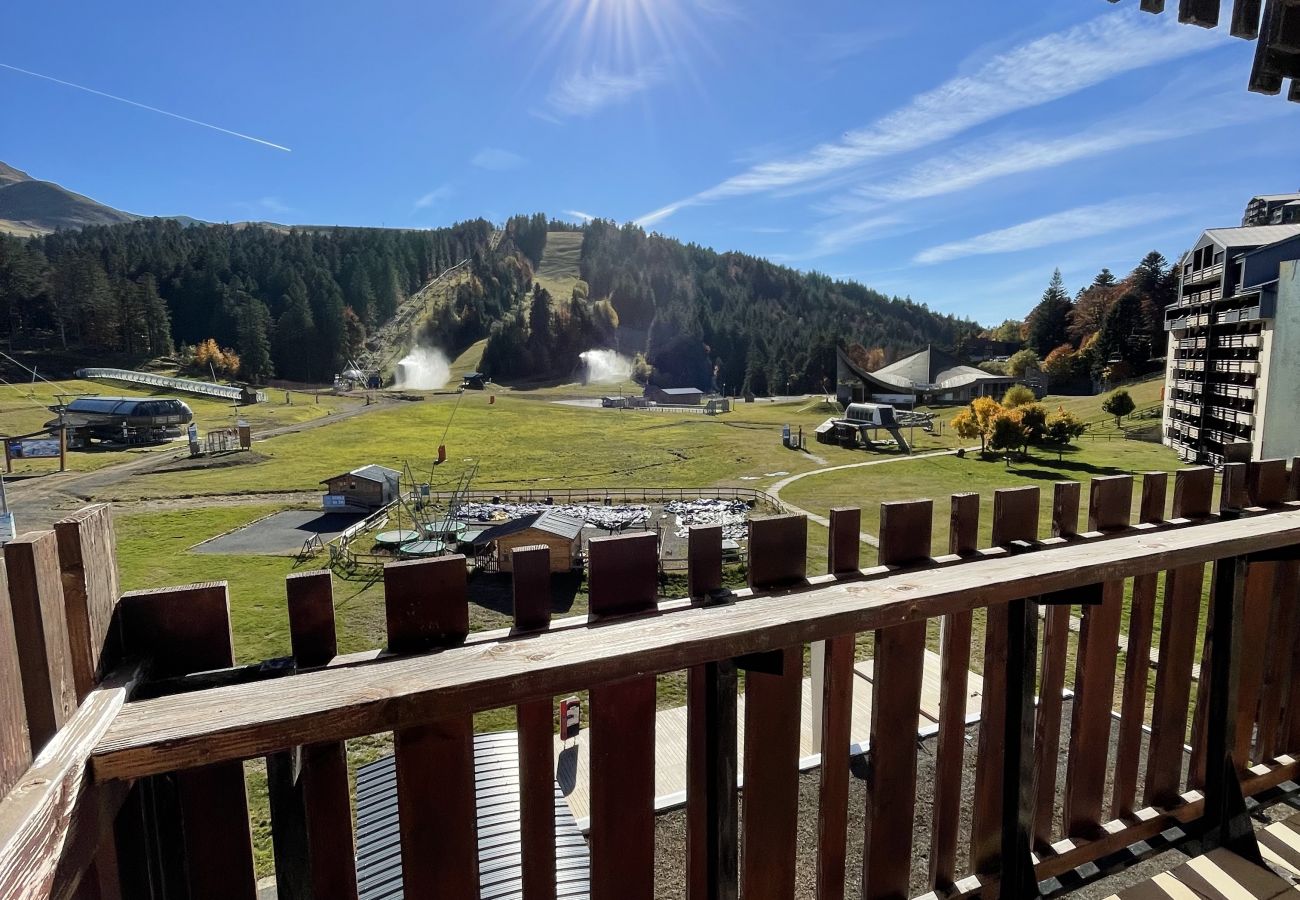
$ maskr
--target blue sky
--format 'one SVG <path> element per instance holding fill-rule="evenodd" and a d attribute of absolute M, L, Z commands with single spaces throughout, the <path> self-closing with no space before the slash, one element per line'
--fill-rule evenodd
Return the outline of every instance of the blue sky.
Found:
<path fill-rule="evenodd" d="M 1300 190 L 1300 106 L 1245 92 L 1253 44 L 1137 11 L 1136 0 L 844 3 L 715 0 L 560 0 L 347 4 L 271 2 L 105 4 L 73 0 L 14 6 L 0 35 L 0 62 L 236 132 L 241 137 L 0 67 L 0 160 L 114 206 L 142 214 L 184 214 L 207 220 L 419 227 L 540 210 L 554 217 L 604 216 L 724 250 L 735 249 L 843 277 L 989 323 L 1024 314 L 1059 265 L 1072 291 L 1103 266 L 1126 271 L 1150 248 L 1175 257 L 1206 227 L 1236 224 L 1251 194 Z"/>

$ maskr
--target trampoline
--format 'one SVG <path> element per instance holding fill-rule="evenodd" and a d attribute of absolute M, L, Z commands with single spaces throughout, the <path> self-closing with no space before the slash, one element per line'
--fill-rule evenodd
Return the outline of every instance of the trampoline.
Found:
<path fill-rule="evenodd" d="M 445 552 L 445 542 L 438 540 L 416 540 L 400 545 L 399 553 L 404 556 L 427 557 L 440 555 Z"/>
<path fill-rule="evenodd" d="M 400 529 L 382 532 L 376 535 L 375 539 L 375 543 L 387 547 L 400 546 L 419 539 L 421 535 L 417 531 L 410 529 Z"/>

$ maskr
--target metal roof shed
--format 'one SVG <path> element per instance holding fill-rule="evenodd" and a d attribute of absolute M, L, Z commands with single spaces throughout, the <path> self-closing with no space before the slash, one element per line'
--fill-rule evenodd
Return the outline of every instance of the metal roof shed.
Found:
<path fill-rule="evenodd" d="M 522 882 L 517 733 L 498 732 L 474 736 L 480 891 L 483 900 L 511 900 L 522 897 Z M 394 757 L 387 756 L 359 769 L 357 781 L 357 869 L 360 900 L 400 900 L 404 897 L 401 863 Z M 589 856 L 586 842 L 557 786 L 555 795 L 557 899 L 570 900 L 589 897 Z"/>

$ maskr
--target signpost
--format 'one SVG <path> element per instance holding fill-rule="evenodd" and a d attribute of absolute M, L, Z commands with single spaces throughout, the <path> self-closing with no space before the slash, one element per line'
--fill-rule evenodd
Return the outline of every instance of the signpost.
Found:
<path fill-rule="evenodd" d="M 59 458 L 61 472 L 66 470 L 66 429 L 62 425 L 57 429 L 3 439 L 6 473 L 12 473 L 12 460 L 19 459 Z"/>

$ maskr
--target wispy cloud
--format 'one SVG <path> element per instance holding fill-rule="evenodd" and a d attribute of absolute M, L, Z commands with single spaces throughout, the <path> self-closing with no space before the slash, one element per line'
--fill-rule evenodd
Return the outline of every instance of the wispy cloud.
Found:
<path fill-rule="evenodd" d="M 620 103 L 666 80 L 667 70 L 662 64 L 641 65 L 630 71 L 620 72 L 600 66 L 594 66 L 584 71 L 574 71 L 558 79 L 552 86 L 547 96 L 542 117 L 546 118 L 546 112 L 553 119 L 580 117 L 590 117 L 606 107 Z"/>
<path fill-rule="evenodd" d="M 1136 147 L 1185 137 L 1262 118 L 1272 112 L 1272 108 L 1239 107 L 1238 111 L 1205 118 L 1150 122 L 1159 112 L 1152 109 L 1145 110 L 1146 115 L 1128 114 L 1121 118 L 1091 124 L 1088 128 L 1071 134 L 1047 138 L 1024 136 L 982 140 L 961 146 L 921 163 L 891 181 L 872 182 L 854 190 L 848 198 L 830 201 L 829 207 L 836 210 L 863 210 L 863 200 L 900 202 L 951 194 L 998 178 L 1051 168 L 1076 161 Z M 1227 108 L 1230 100 L 1226 98 L 1220 110 Z"/>
<path fill-rule="evenodd" d="M 844 31 L 811 35 L 805 42 L 809 57 L 815 61 L 826 63 L 836 63 L 857 56 L 872 47 L 898 36 L 897 32 L 881 28 Z"/>
<path fill-rule="evenodd" d="M 445 183 L 415 199 L 413 206 L 414 210 L 426 209 L 434 206 L 449 198 L 454 193 L 454 189 L 451 184 Z"/>
<path fill-rule="evenodd" d="M 589 222 L 596 218 L 595 216 L 586 212 L 579 210 L 569 209 L 571 210 L 564 210 L 563 213 L 567 217 L 578 220 L 584 223 Z"/>
<path fill-rule="evenodd" d="M 653 225 L 685 207 L 727 198 L 806 186 L 846 174 L 874 159 L 929 146 L 996 118 L 1070 95 L 1122 73 L 1205 50 L 1229 39 L 1224 34 L 1180 27 L 1175 22 L 1118 10 L 1082 24 L 1032 40 L 987 60 L 972 73 L 955 77 L 864 127 L 849 132 L 838 140 L 822 143 L 801 156 L 759 164 L 708 189 L 655 210 L 637 220 L 642 226 Z"/>
<path fill-rule="evenodd" d="M 519 168 L 524 165 L 527 161 L 523 156 L 504 149 L 489 147 L 485 147 L 477 152 L 470 161 L 473 166 L 492 171 L 505 171 Z"/>
<path fill-rule="evenodd" d="M 933 264 L 971 256 L 1005 253 L 1051 245 L 1139 226 L 1175 215 L 1179 210 L 1154 197 L 1117 200 L 1077 207 L 962 240 L 942 244 L 923 250 L 914 256 L 913 261 L 919 264 Z"/>
<path fill-rule="evenodd" d="M 790 258 L 801 260 L 814 259 L 835 254 L 851 246 L 862 243 L 887 232 L 898 235 L 901 221 L 898 217 L 890 215 L 880 215 L 845 223 L 831 223 L 814 232 L 815 240 L 813 247 L 805 253 Z"/>

